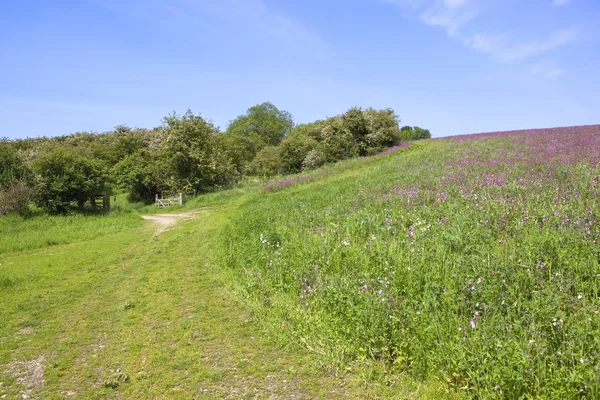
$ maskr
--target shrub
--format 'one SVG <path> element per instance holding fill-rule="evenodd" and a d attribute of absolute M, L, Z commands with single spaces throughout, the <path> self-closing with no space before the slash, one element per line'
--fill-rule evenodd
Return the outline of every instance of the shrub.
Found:
<path fill-rule="evenodd" d="M 367 134 L 365 138 L 367 144 L 368 154 L 374 154 L 386 148 L 397 145 L 401 140 L 401 133 L 398 124 L 399 120 L 392 109 L 376 110 L 372 108 L 368 108 L 364 113 L 367 126 Z"/>
<path fill-rule="evenodd" d="M 333 162 L 357 156 L 359 155 L 359 147 L 354 136 L 346 128 L 345 130 L 343 122 L 339 117 L 326 120 L 321 131 L 322 137 L 322 147 L 327 162 Z"/>
<path fill-rule="evenodd" d="M 314 139 L 306 135 L 300 133 L 296 133 L 283 140 L 279 147 L 283 170 L 284 173 L 296 173 L 303 169 L 303 162 L 308 154 L 318 145 L 318 142 Z"/>
<path fill-rule="evenodd" d="M 273 176 L 281 173 L 283 169 L 283 162 L 280 153 L 280 149 L 276 146 L 268 146 L 264 148 L 257 154 L 252 163 L 252 169 L 255 174 L 266 176 Z"/>
<path fill-rule="evenodd" d="M 28 207 L 33 197 L 33 189 L 24 182 L 19 180 L 11 180 L 4 188 L 0 189 L 0 215 L 9 213 L 10 212 L 16 212 L 22 215 L 26 215 L 29 209 Z"/>
<path fill-rule="evenodd" d="M 106 175 L 103 164 L 82 154 L 74 149 L 69 147 L 54 146 L 40 155 L 32 164 L 37 192 L 36 200 L 39 205 L 52 213 L 61 213 L 67 211 L 75 201 L 80 209 L 87 200 L 104 192 Z"/>
<path fill-rule="evenodd" d="M 173 114 L 163 119 L 165 137 L 160 149 L 160 157 L 164 162 L 162 166 L 168 173 L 169 179 L 168 186 L 175 191 L 205 191 L 212 187 L 233 182 L 236 178 L 235 167 L 228 156 L 218 145 L 216 138 L 218 130 L 213 124 L 188 110 L 182 117 Z"/>
<path fill-rule="evenodd" d="M 317 149 L 314 149 L 307 153 L 305 158 L 302 163 L 302 170 L 304 171 L 308 170 L 315 169 L 321 166 L 325 163 L 325 156 L 322 151 Z"/>
<path fill-rule="evenodd" d="M 257 135 L 267 145 L 277 145 L 282 141 L 284 137 L 290 133 L 294 123 L 290 113 L 279 109 L 269 102 L 265 102 L 248 109 L 245 115 L 238 116 L 235 120 L 231 122 L 227 129 L 227 133 L 244 136 L 251 135 Z"/>

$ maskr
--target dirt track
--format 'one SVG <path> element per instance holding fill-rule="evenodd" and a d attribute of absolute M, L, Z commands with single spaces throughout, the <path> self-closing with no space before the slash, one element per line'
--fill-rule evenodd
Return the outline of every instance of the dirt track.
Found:
<path fill-rule="evenodd" d="M 187 220 L 192 219 L 198 214 L 204 213 L 206 211 L 187 211 L 189 212 L 178 213 L 147 215 L 142 216 L 143 219 L 152 222 L 155 226 L 155 234 L 159 234 L 167 231 L 171 229 L 179 222 L 183 220 Z"/>

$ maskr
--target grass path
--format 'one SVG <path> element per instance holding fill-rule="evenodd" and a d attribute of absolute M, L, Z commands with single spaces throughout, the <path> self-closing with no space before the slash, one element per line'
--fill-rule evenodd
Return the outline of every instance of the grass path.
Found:
<path fill-rule="evenodd" d="M 151 223 L 90 241 L 3 256 L 0 261 L 2 275 L 8 277 L 0 287 L 0 398 L 39 398 L 52 399 L 75 398 L 136 398 L 336 398 L 415 397 L 418 393 L 402 393 L 379 387 L 367 389 L 351 376 L 338 377 L 324 373 L 309 354 L 289 353 L 277 348 L 265 338 L 236 301 L 226 273 L 215 266 L 211 246 L 218 229 L 235 210 L 233 206 L 205 210 L 190 220 L 181 220 L 175 229 L 156 235 Z"/>

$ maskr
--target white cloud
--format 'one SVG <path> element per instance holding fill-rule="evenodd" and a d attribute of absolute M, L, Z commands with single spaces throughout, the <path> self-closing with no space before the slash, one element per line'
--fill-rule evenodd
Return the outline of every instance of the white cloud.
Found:
<path fill-rule="evenodd" d="M 490 56 L 497 61 L 508 62 L 518 61 L 542 54 L 566 45 L 576 40 L 577 36 L 576 30 L 572 29 L 566 29 L 554 33 L 544 40 L 520 41 L 511 40 L 509 34 L 490 34 L 480 33 L 469 36 L 462 37 L 463 42 L 467 46 Z"/>
<path fill-rule="evenodd" d="M 444 4 L 448 7 L 453 8 L 459 7 L 463 5 L 468 1 L 466 0 L 443 0 Z M 561 0 L 563 1 L 565 0 Z"/>
<path fill-rule="evenodd" d="M 412 7 L 416 12 L 416 16 L 426 25 L 444 28 L 450 38 L 460 41 L 467 47 L 488 55 L 494 60 L 508 63 L 526 59 L 545 53 L 574 42 L 579 37 L 576 29 L 565 29 L 556 31 L 544 39 L 526 39 L 520 38 L 506 32 L 502 33 L 489 33 L 485 32 L 469 33 L 466 25 L 473 20 L 481 16 L 483 3 L 476 4 L 467 0 L 381 0 L 385 3 L 392 3 L 405 7 Z M 558 5 L 567 4 L 571 0 L 552 0 Z"/>
<path fill-rule="evenodd" d="M 546 62 L 540 62 L 533 65 L 531 69 L 533 74 L 539 75 L 547 79 L 555 79 L 567 73 L 565 69 L 557 67 L 550 63 Z"/>
<path fill-rule="evenodd" d="M 514 61 L 527 58 L 541 54 L 569 44 L 577 39 L 577 32 L 571 28 L 553 33 L 548 39 L 541 41 L 533 41 L 514 44 L 502 50 L 501 55 L 504 61 Z"/>
<path fill-rule="evenodd" d="M 438 26 L 446 29 L 449 36 L 454 37 L 456 36 L 460 27 L 470 21 L 475 15 L 475 13 L 469 10 L 459 10 L 454 7 L 448 7 L 445 3 L 437 3 L 425 9 L 420 16 L 421 21 L 426 24 L 432 26 Z"/>

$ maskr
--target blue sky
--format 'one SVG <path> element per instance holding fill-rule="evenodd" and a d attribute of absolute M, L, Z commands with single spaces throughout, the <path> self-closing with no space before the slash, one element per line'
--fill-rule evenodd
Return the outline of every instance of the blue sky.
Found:
<path fill-rule="evenodd" d="M 159 126 L 162 116 L 191 108 L 224 129 L 228 122 L 251 106 L 268 100 L 291 113 L 298 124 L 342 113 L 351 106 L 393 107 L 404 123 L 429 128 L 435 137 L 498 130 L 600 123 L 600 3 L 596 0 L 319 0 L 288 1 L 272 0 L 67 0 L 42 1 L 22 0 L 0 2 L 0 135 L 12 138 L 67 134 L 78 131 L 107 131 L 120 124 L 139 127 Z"/>

